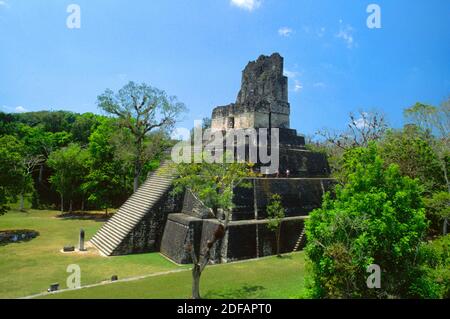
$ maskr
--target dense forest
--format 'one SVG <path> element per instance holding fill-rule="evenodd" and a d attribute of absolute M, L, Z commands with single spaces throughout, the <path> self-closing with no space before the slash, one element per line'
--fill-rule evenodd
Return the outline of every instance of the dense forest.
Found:
<path fill-rule="evenodd" d="M 103 210 L 107 213 L 109 208 L 119 207 L 137 188 L 150 171 L 158 167 L 161 156 L 171 145 L 170 132 L 177 120 L 178 116 L 185 111 L 185 106 L 174 97 L 167 96 L 165 92 L 144 84 L 137 84 L 130 82 L 116 93 L 108 90 L 98 97 L 98 107 L 109 116 L 90 113 L 80 114 L 64 111 L 46 111 L 10 114 L 0 113 L 0 213 L 8 210 L 8 203 L 19 201 L 21 211 L 27 196 L 31 202 L 32 208 L 51 208 L 63 211 L 84 210 Z"/>
<path fill-rule="evenodd" d="M 20 200 L 22 196 L 29 196 L 33 208 L 61 208 L 63 203 L 68 210 L 105 209 L 120 206 L 133 191 L 133 164 L 130 152 L 131 139 L 126 128 L 121 127 L 118 119 L 90 113 L 80 114 L 64 111 L 43 111 L 18 114 L 8 114 L 0 113 L 0 138 L 2 162 L 9 161 L 15 162 L 12 171 L 5 172 L 11 180 L 2 180 L 2 185 L 10 184 L 18 189 L 8 194 Z M 145 179 L 146 173 L 158 166 L 159 153 L 163 148 L 155 149 L 152 160 L 146 161 L 141 179 Z M 157 142 L 161 147 L 166 137 L 162 134 L 154 134 L 146 138 L 149 143 Z M 9 196 L 9 201 L 15 200 Z M 5 169 L 8 163 L 4 163 Z"/>
<path fill-rule="evenodd" d="M 308 147 L 327 154 L 332 170 L 333 177 L 343 186 L 348 183 L 348 166 L 356 157 L 353 150 L 360 148 L 367 148 L 371 142 L 376 146 L 377 151 L 385 166 L 394 165 L 398 168 L 401 175 L 417 181 L 421 187 L 420 197 L 426 208 L 427 218 L 430 224 L 429 231 L 430 236 L 438 234 L 447 233 L 450 214 L 450 185 L 448 171 L 450 164 L 450 100 L 446 100 L 441 105 L 437 106 L 419 103 L 404 109 L 405 125 L 398 129 L 390 127 L 382 113 L 360 111 L 358 115 L 350 114 L 347 128 L 341 131 L 321 130 L 315 135 L 321 137 L 320 141 L 310 139 Z"/>

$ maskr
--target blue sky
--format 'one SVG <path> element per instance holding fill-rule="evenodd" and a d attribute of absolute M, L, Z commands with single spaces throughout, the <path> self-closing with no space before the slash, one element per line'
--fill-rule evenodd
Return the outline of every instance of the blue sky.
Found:
<path fill-rule="evenodd" d="M 403 123 L 402 110 L 418 101 L 436 105 L 450 96 L 450 0 L 407 1 L 403 0 L 204 0 L 127 0 L 2 0 L 0 4 L 0 108 L 4 111 L 63 109 L 78 112 L 100 112 L 96 106 L 96 97 L 107 88 L 117 90 L 129 80 L 148 83 L 176 96 L 191 110 L 180 126 L 193 127 L 193 120 L 208 116 L 214 106 L 227 104 L 234 101 L 240 86 L 241 72 L 247 63 L 262 54 L 280 53 L 285 59 L 285 67 L 289 80 L 289 93 L 291 105 L 291 126 L 303 134 L 311 134 L 324 127 L 337 129 L 344 128 L 350 111 L 375 109 L 384 112 L 391 124 L 398 127 Z M 369 29 L 366 24 L 368 14 L 365 9 L 372 2 L 381 7 L 381 29 Z M 67 6 L 74 3 L 81 7 L 81 29 L 66 28 Z"/>

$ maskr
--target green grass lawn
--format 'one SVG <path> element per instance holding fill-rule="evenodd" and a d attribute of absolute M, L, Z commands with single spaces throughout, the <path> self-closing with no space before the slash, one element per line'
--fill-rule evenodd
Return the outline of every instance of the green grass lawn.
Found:
<path fill-rule="evenodd" d="M 282 258 L 272 257 L 250 261 L 208 266 L 202 275 L 201 284 L 201 293 L 204 298 L 275 298 L 290 298 L 302 296 L 304 292 L 304 278 L 305 268 L 304 253 L 303 252 L 287 255 Z M 190 297 L 191 285 L 191 271 L 184 271 L 127 282 L 120 282 L 88 288 L 68 291 L 46 296 L 44 298 L 81 298 L 115 298 L 119 299 L 134 298 L 153 298 L 186 299 Z"/>
<path fill-rule="evenodd" d="M 48 211 L 30 210 L 26 213 L 11 211 L 0 217 L 0 230 L 27 229 L 35 230 L 41 233 L 38 237 L 27 242 L 14 243 L 0 246 L 0 298 L 16 298 L 45 292 L 51 283 L 60 282 L 60 289 L 65 289 L 67 277 L 71 274 L 65 272 L 69 264 L 78 264 L 81 269 L 81 282 L 82 286 L 98 283 L 110 279 L 112 275 L 118 275 L 120 279 L 175 270 L 185 269 L 189 266 L 177 266 L 157 253 L 143 254 L 104 258 L 94 253 L 82 254 L 65 254 L 60 252 L 63 246 L 68 244 L 77 245 L 80 227 L 85 230 L 87 239 L 93 236 L 103 223 L 95 220 L 67 219 L 58 218 L 59 211 Z M 304 253 L 295 253 L 282 258 L 272 257 L 257 260 L 220 265 L 208 266 L 202 277 L 202 295 L 206 298 L 288 298 L 302 295 L 304 287 Z M 191 289 L 191 275 L 189 271 L 166 274 L 128 282 L 119 282 L 46 296 L 52 298 L 189 298 Z"/>
<path fill-rule="evenodd" d="M 66 288 L 66 280 L 70 274 L 66 272 L 67 266 L 71 264 L 78 264 L 81 269 L 81 285 L 97 283 L 110 278 L 113 274 L 123 278 L 177 269 L 181 267 L 170 262 L 157 253 L 132 255 L 106 258 L 98 255 L 89 253 L 84 255 L 74 254 L 64 254 L 60 252 L 63 246 L 70 244 L 77 246 L 78 242 L 78 235 L 81 227 L 85 230 L 87 239 L 93 236 L 102 223 L 94 220 L 82 220 L 57 218 L 59 211 L 46 211 L 30 210 L 26 213 L 11 211 L 0 217 L 0 230 L 27 229 L 35 230 L 41 233 L 38 237 L 27 242 L 13 243 L 0 246 L 0 298 L 14 298 L 38 293 L 46 291 L 50 283 L 59 282 L 61 289 Z"/>

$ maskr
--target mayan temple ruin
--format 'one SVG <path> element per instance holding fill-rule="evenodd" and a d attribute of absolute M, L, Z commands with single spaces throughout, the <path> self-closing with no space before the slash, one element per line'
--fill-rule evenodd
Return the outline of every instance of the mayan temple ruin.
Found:
<path fill-rule="evenodd" d="M 322 195 L 333 185 L 333 180 L 329 177 L 330 171 L 325 155 L 306 150 L 304 137 L 297 135 L 297 131 L 290 128 L 290 106 L 288 98 L 288 79 L 283 73 L 283 59 L 277 52 L 269 56 L 262 56 L 247 65 L 242 74 L 241 88 L 235 103 L 214 108 L 212 115 L 211 129 L 226 133 L 238 129 L 278 128 L 279 150 L 279 166 L 277 172 L 266 173 L 261 170 L 262 176 L 251 179 L 252 188 L 236 188 L 234 192 L 234 208 L 230 215 L 230 222 L 222 242 L 212 252 L 212 262 L 224 262 L 272 255 L 276 253 L 276 245 L 275 234 L 266 228 L 267 221 L 266 207 L 271 194 L 281 194 L 287 217 L 283 220 L 281 235 L 281 252 L 290 252 L 300 250 L 305 243 L 304 228 L 304 221 L 309 212 L 321 205 Z M 189 243 L 198 251 L 206 245 L 206 241 L 217 228 L 218 222 L 195 196 L 188 191 L 182 196 L 171 195 L 171 185 L 174 178 L 165 167 L 169 164 L 165 162 L 161 168 L 151 174 L 143 185 L 124 204 L 118 211 L 97 233 L 91 240 L 92 244 L 98 248 L 102 254 L 109 256 L 158 251 L 177 263 L 191 263 L 191 258 L 185 247 Z M 258 158 L 255 168 L 261 168 Z"/>

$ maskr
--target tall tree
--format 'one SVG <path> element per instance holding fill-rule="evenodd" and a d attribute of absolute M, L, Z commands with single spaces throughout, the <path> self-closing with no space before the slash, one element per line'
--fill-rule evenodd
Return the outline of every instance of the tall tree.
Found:
<path fill-rule="evenodd" d="M 135 192 L 138 187 L 141 174 L 146 161 L 146 150 L 145 139 L 148 134 L 155 130 L 171 130 L 180 116 L 186 109 L 183 103 L 179 102 L 176 97 L 168 95 L 163 91 L 145 84 L 138 84 L 130 82 L 116 93 L 108 89 L 103 94 L 98 97 L 98 104 L 101 109 L 110 114 L 117 116 L 120 120 L 121 125 L 129 130 L 133 137 L 134 182 L 133 187 Z"/>
<path fill-rule="evenodd" d="M 267 228 L 275 233 L 276 237 L 276 243 L 277 253 L 276 251 L 278 257 L 281 257 L 280 250 L 280 241 L 281 235 L 282 221 L 285 216 L 285 210 L 282 204 L 281 199 L 281 195 L 277 194 L 273 194 L 270 199 L 269 205 L 266 207 L 268 217 L 268 221 Z"/>
<path fill-rule="evenodd" d="M 433 148 L 433 143 L 429 134 L 419 127 L 415 125 L 405 125 L 404 129 L 396 130 L 389 130 L 379 144 L 380 148 L 380 154 L 386 164 L 397 164 L 402 174 L 413 178 L 418 178 L 425 189 L 426 195 L 430 195 L 434 192 L 446 189 L 446 183 L 442 173 L 439 159 Z"/>
<path fill-rule="evenodd" d="M 448 169 L 450 162 L 450 97 L 438 107 L 421 103 L 417 103 L 404 111 L 404 115 L 422 128 L 426 130 L 436 137 L 436 138 L 431 139 L 431 144 L 439 159 L 441 168 L 446 184 L 448 193 L 450 193 L 450 178 L 448 173 Z M 450 221 L 446 218 L 443 223 L 443 231 L 444 235 L 447 234 L 449 222 Z"/>
<path fill-rule="evenodd" d="M 191 253 L 193 262 L 192 275 L 193 280 L 192 289 L 192 297 L 195 299 L 200 299 L 200 278 L 202 273 L 209 262 L 211 257 L 211 251 L 215 243 L 220 242 L 227 230 L 229 219 L 229 215 L 233 208 L 233 189 L 238 185 L 245 187 L 252 186 L 249 182 L 244 180 L 248 177 L 255 176 L 252 169 L 253 164 L 247 163 L 210 163 L 205 162 L 188 164 L 184 163 L 176 165 L 175 170 L 178 177 L 174 182 L 174 192 L 178 193 L 187 189 L 193 193 L 206 207 L 210 209 L 212 217 L 218 219 L 219 225 L 211 238 L 208 239 L 206 247 L 200 247 L 204 250 L 200 252 L 195 251 L 194 247 L 190 246 L 185 248 Z"/>
<path fill-rule="evenodd" d="M 96 128 L 99 124 L 99 120 L 101 119 L 101 116 L 90 113 L 83 113 L 85 114 L 77 115 L 73 123 L 70 128 L 70 132 L 73 137 L 75 142 L 79 143 L 82 145 L 87 145 L 89 141 L 89 138 L 91 134 Z"/>
<path fill-rule="evenodd" d="M 366 146 L 372 141 L 376 141 L 382 138 L 388 127 L 385 118 L 381 113 L 375 111 L 371 112 L 361 111 L 360 110 L 357 116 L 350 112 L 349 121 L 346 129 L 340 132 L 332 132 L 329 130 L 319 130 L 316 134 L 324 138 L 326 142 L 343 150 L 347 150 L 355 147 Z"/>
<path fill-rule="evenodd" d="M 81 187 L 87 173 L 89 153 L 76 144 L 72 144 L 67 147 L 57 150 L 51 153 L 47 162 L 49 167 L 53 169 L 53 174 L 50 178 L 50 181 L 54 186 L 60 195 L 61 201 L 61 213 L 64 213 L 64 203 L 65 199 L 69 199 L 69 211 L 71 212 L 73 207 L 72 205 L 75 196 L 80 194 L 82 190 Z"/>
<path fill-rule="evenodd" d="M 4 213 L 9 209 L 8 202 L 16 200 L 21 191 L 23 185 L 22 184 L 24 170 L 23 169 L 23 155 L 21 152 L 23 145 L 20 141 L 13 136 L 9 135 L 0 137 L 0 215 Z"/>
<path fill-rule="evenodd" d="M 39 165 L 41 165 L 45 162 L 45 158 L 41 154 L 35 155 L 31 153 L 26 153 L 22 160 L 22 170 L 23 172 L 20 181 L 20 186 L 21 190 L 19 195 L 20 205 L 20 211 L 24 211 L 24 198 L 26 193 L 33 191 L 34 187 L 33 188 L 33 183 L 32 174 Z"/>
<path fill-rule="evenodd" d="M 366 111 L 360 110 L 357 114 L 349 113 L 349 120 L 345 129 L 339 130 L 321 129 L 315 135 L 320 139 L 315 143 L 310 143 L 307 147 L 315 151 L 324 152 L 328 155 L 328 161 L 335 177 L 341 179 L 341 169 L 342 157 L 345 151 L 357 147 L 366 146 L 373 141 L 379 141 L 384 135 L 388 129 L 387 123 L 383 114 L 377 111 Z"/>
<path fill-rule="evenodd" d="M 109 118 L 100 119 L 101 124 L 96 129 L 89 138 L 89 145 L 88 150 L 90 154 L 89 169 L 89 173 L 82 187 L 89 195 L 88 200 L 92 203 L 108 212 L 108 208 L 114 207 L 122 203 L 122 200 L 126 198 L 130 191 L 127 186 L 127 180 L 133 177 L 128 178 L 128 170 L 126 164 L 116 158 L 117 149 L 116 145 L 112 141 L 116 131 L 121 129 L 117 125 L 117 120 Z"/>

